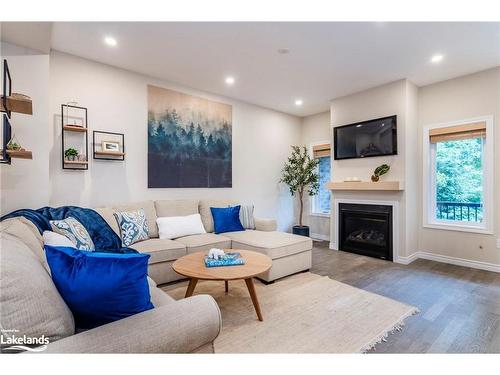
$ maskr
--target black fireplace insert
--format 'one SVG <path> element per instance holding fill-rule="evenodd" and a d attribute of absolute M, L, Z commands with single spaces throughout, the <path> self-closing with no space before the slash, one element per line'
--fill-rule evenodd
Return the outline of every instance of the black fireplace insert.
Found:
<path fill-rule="evenodd" d="M 393 249 L 392 206 L 365 204 L 351 204 L 339 203 L 339 236 L 340 244 L 339 249 L 345 251 L 378 258 L 393 261 Z"/>

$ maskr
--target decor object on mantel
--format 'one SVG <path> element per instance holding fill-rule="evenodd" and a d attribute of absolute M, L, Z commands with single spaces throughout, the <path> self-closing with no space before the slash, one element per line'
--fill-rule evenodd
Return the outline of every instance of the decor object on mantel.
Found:
<path fill-rule="evenodd" d="M 374 170 L 374 174 L 371 176 L 371 180 L 374 182 L 378 182 L 380 177 L 381 176 L 385 174 L 390 170 L 390 166 L 386 164 L 382 164 Z"/>
<path fill-rule="evenodd" d="M 298 195 L 300 207 L 299 210 L 299 225 L 293 226 L 293 233 L 298 235 L 309 236 L 309 227 L 303 225 L 302 219 L 303 215 L 304 197 L 304 192 L 311 196 L 318 194 L 319 184 L 319 177 L 317 169 L 319 160 L 311 158 L 307 151 L 307 147 L 292 146 L 292 153 L 289 157 L 282 171 L 282 177 L 280 181 L 288 185 L 292 196 Z"/>
<path fill-rule="evenodd" d="M 62 143 L 61 147 L 62 157 L 62 169 L 79 170 L 88 170 L 88 161 L 87 157 L 88 153 L 88 131 L 87 108 L 83 107 L 77 106 L 77 102 L 73 101 L 61 105 L 61 125 Z M 78 153 L 74 147 L 78 147 L 77 144 L 85 147 L 85 152 Z M 82 143 L 75 135 L 84 134 L 84 146 Z M 72 147 L 66 147 L 68 141 L 70 141 Z M 65 152 L 69 150 L 73 150 L 67 156 Z"/>
<path fill-rule="evenodd" d="M 32 159 L 32 152 L 21 147 L 15 136 L 11 136 L 12 130 L 10 121 L 12 112 L 32 115 L 32 100 L 26 95 L 16 93 L 12 93 L 12 80 L 7 62 L 4 58 L 3 63 L 3 83 L 2 92 L 0 98 L 0 112 L 4 112 L 2 116 L 3 117 L 1 134 L 0 163 L 5 164 L 11 164 L 11 158 Z"/>
<path fill-rule="evenodd" d="M 93 138 L 92 142 L 93 152 L 93 158 L 96 160 L 106 160 L 125 161 L 125 150 L 124 135 L 123 133 L 119 133 L 103 131 L 93 131 Z"/>

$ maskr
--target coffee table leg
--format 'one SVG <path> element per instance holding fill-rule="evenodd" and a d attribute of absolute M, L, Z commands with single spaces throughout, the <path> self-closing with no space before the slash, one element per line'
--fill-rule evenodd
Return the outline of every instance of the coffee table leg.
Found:
<path fill-rule="evenodd" d="M 226 279 L 225 284 L 225 291 L 227 294 L 229 290 L 228 289 L 228 282 Z"/>
<path fill-rule="evenodd" d="M 259 304 L 256 293 L 253 281 L 253 278 L 244 279 L 247 286 L 251 299 L 257 314 L 259 321 L 263 321 L 263 319 Z"/>
<path fill-rule="evenodd" d="M 187 289 L 186 291 L 185 298 L 192 296 L 197 283 L 198 279 L 194 278 L 190 278 L 189 284 Z"/>

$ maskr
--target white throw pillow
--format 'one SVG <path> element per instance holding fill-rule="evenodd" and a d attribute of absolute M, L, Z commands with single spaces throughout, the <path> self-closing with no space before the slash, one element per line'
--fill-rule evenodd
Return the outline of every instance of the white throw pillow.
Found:
<path fill-rule="evenodd" d="M 44 231 L 43 233 L 43 237 L 44 245 L 53 246 L 57 247 L 58 246 L 76 248 L 75 245 L 70 239 L 63 235 L 52 231 Z"/>
<path fill-rule="evenodd" d="M 156 221 L 158 226 L 160 239 L 173 239 L 185 236 L 206 233 L 201 218 L 200 214 L 194 214 L 185 216 L 165 217 L 159 217 Z"/>

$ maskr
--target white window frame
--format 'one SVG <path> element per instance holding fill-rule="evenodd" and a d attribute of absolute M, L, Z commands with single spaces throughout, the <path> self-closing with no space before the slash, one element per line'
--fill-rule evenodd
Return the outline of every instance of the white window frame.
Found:
<path fill-rule="evenodd" d="M 309 215 L 312 216 L 331 218 L 330 217 L 332 209 L 330 204 L 330 212 L 328 213 L 315 212 L 316 201 L 315 198 L 317 196 L 311 196 L 309 202 L 310 209 L 309 211 Z M 314 146 L 326 144 L 330 144 L 330 151 L 332 150 L 331 141 L 329 140 L 324 140 L 322 141 L 314 142 L 309 145 L 309 153 L 311 158 L 314 158 L 314 154 L 313 149 Z M 332 165 L 332 161 L 330 164 L 330 173 L 331 175 Z M 333 160 L 331 152 L 330 155 L 331 161 Z"/>
<path fill-rule="evenodd" d="M 423 223 L 423 227 L 430 228 L 486 234 L 493 234 L 494 201 L 494 127 L 493 116 L 482 116 L 479 117 L 443 123 L 428 125 L 424 126 L 423 133 Z M 436 219 L 436 198 L 435 189 L 436 173 L 434 164 L 435 158 L 436 146 L 430 142 L 429 132 L 433 129 L 437 129 L 466 124 L 476 122 L 486 122 L 486 136 L 483 145 L 483 220 L 481 223 L 447 220 L 440 220 Z"/>

